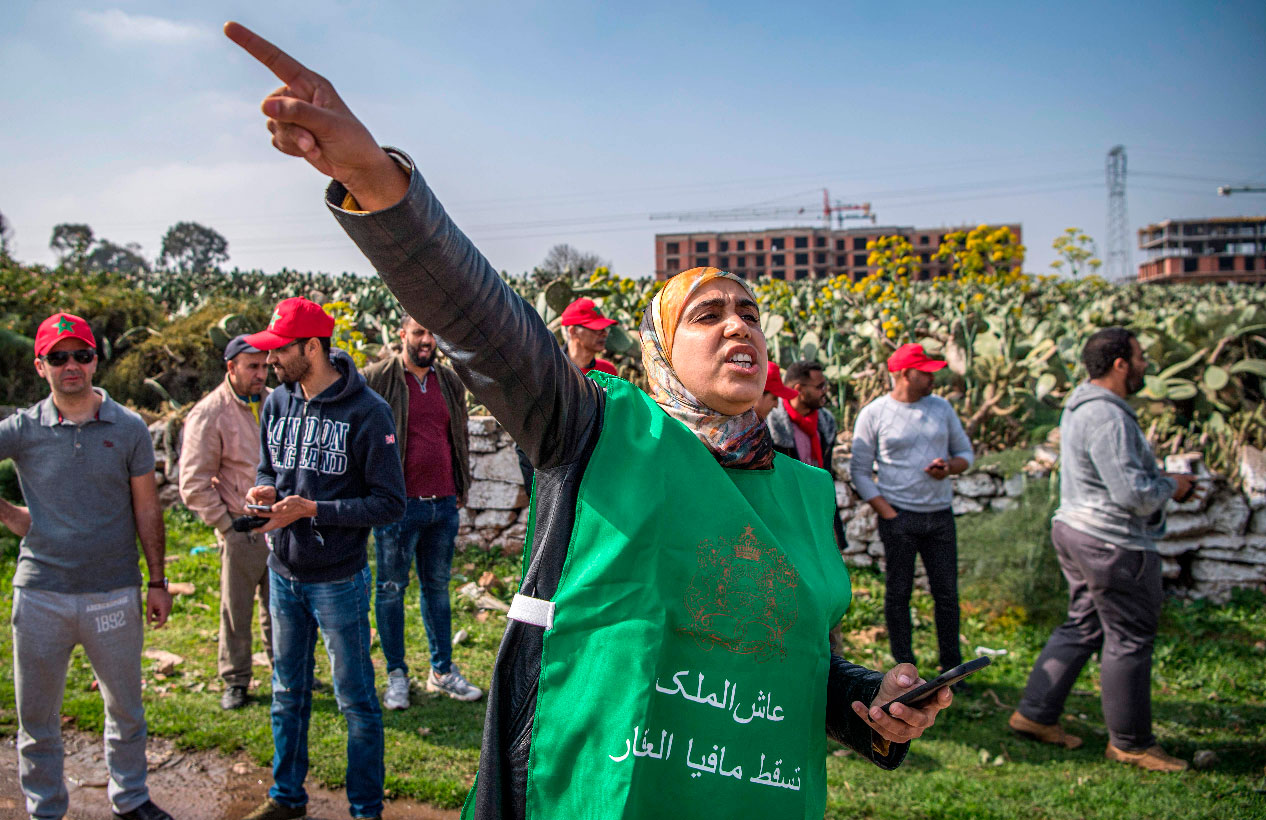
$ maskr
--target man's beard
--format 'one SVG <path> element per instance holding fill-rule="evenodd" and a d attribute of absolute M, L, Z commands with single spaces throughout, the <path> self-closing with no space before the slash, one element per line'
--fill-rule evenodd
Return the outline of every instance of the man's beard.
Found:
<path fill-rule="evenodd" d="M 1133 395 L 1139 392 L 1145 384 L 1145 375 L 1143 371 L 1134 372 L 1132 369 L 1127 378 L 1125 386 L 1127 395 Z"/>
<path fill-rule="evenodd" d="M 432 366 L 436 355 L 436 348 L 432 347 L 428 353 L 424 354 L 421 351 L 421 346 L 414 346 L 405 344 L 407 355 L 411 364 L 416 367 L 423 368 L 428 368 Z"/>
<path fill-rule="evenodd" d="M 301 381 L 307 374 L 311 367 L 310 363 L 304 358 L 299 358 L 292 366 L 283 368 L 281 365 L 274 365 L 274 371 L 278 377 L 279 381 L 289 384 L 293 384 Z"/>

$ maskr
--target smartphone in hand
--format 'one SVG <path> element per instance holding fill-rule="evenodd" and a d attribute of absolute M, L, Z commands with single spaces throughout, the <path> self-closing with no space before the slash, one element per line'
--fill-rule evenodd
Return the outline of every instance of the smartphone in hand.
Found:
<path fill-rule="evenodd" d="M 249 504 L 244 505 L 246 510 L 254 512 L 272 512 L 272 505 Z"/>
<path fill-rule="evenodd" d="M 944 672 L 933 679 L 899 696 L 881 707 L 886 713 L 890 713 L 890 707 L 897 702 L 917 709 L 928 705 L 942 688 L 949 686 L 990 665 L 992 659 L 986 656 L 974 659 Z"/>

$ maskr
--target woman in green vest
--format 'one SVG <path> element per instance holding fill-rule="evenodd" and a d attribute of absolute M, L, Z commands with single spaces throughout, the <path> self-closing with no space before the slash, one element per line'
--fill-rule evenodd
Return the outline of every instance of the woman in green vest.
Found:
<path fill-rule="evenodd" d="M 325 80 L 240 26 L 229 24 L 225 32 L 286 83 L 263 103 L 275 146 L 333 177 L 326 203 L 410 315 L 432 330 L 463 381 L 526 452 L 536 469 L 523 577 L 494 668 L 478 776 L 462 816 L 480 818 L 822 818 L 824 810 L 826 738 L 833 737 L 883 768 L 893 768 L 952 698 L 947 689 L 924 710 L 895 706 L 889 716 L 877 707 L 918 683 L 915 668 L 905 663 L 882 675 L 830 654 L 827 633 L 847 609 L 851 588 L 833 536 L 834 494 L 829 474 L 773 452 L 767 429 L 753 409 L 765 383 L 767 355 L 754 296 L 743 279 L 712 268 L 696 268 L 672 278 L 645 313 L 640 334 L 651 395 L 607 374 L 581 375 L 532 308 L 515 295 L 450 219 L 407 155 L 378 145 Z"/>

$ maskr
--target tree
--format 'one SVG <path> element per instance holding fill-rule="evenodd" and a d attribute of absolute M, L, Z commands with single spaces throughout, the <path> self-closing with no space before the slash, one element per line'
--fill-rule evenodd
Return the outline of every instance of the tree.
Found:
<path fill-rule="evenodd" d="M 553 246 L 547 254 L 539 269 L 554 276 L 567 275 L 573 276 L 590 273 L 599 268 L 610 264 L 596 254 L 581 251 L 568 244 L 564 243 Z"/>
<path fill-rule="evenodd" d="M 223 236 L 214 230 L 194 222 L 181 222 L 172 226 L 163 237 L 159 261 L 160 266 L 172 268 L 184 274 L 219 269 L 219 264 L 228 260 L 228 242 Z"/>
<path fill-rule="evenodd" d="M 12 248 L 13 231 L 11 222 L 0 212 L 0 260 L 11 258 Z"/>
<path fill-rule="evenodd" d="M 58 265 L 81 270 L 94 240 L 93 230 L 87 225 L 79 223 L 61 223 L 53 227 L 49 246 L 58 256 Z"/>
<path fill-rule="evenodd" d="M 125 246 L 120 246 L 106 239 L 100 239 L 85 261 L 85 268 L 90 271 L 97 272 L 110 271 L 130 274 L 150 271 L 149 262 L 141 255 L 141 246 L 137 243 L 129 243 Z"/>
<path fill-rule="evenodd" d="M 1077 278 L 1087 267 L 1092 274 L 1100 268 L 1103 262 L 1098 258 L 1096 246 L 1093 239 L 1078 228 L 1070 227 L 1054 239 L 1052 246 L 1061 256 L 1049 264 L 1058 272 L 1063 272 L 1064 266 L 1068 265 L 1068 271 L 1072 277 Z"/>

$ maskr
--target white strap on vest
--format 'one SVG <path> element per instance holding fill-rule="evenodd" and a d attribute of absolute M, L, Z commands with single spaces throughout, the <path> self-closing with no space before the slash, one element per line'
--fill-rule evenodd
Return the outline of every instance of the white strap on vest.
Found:
<path fill-rule="evenodd" d="M 555 605 L 553 601 L 529 597 L 521 594 L 515 594 L 510 607 L 507 618 L 547 629 L 552 628 L 554 615 Z"/>

